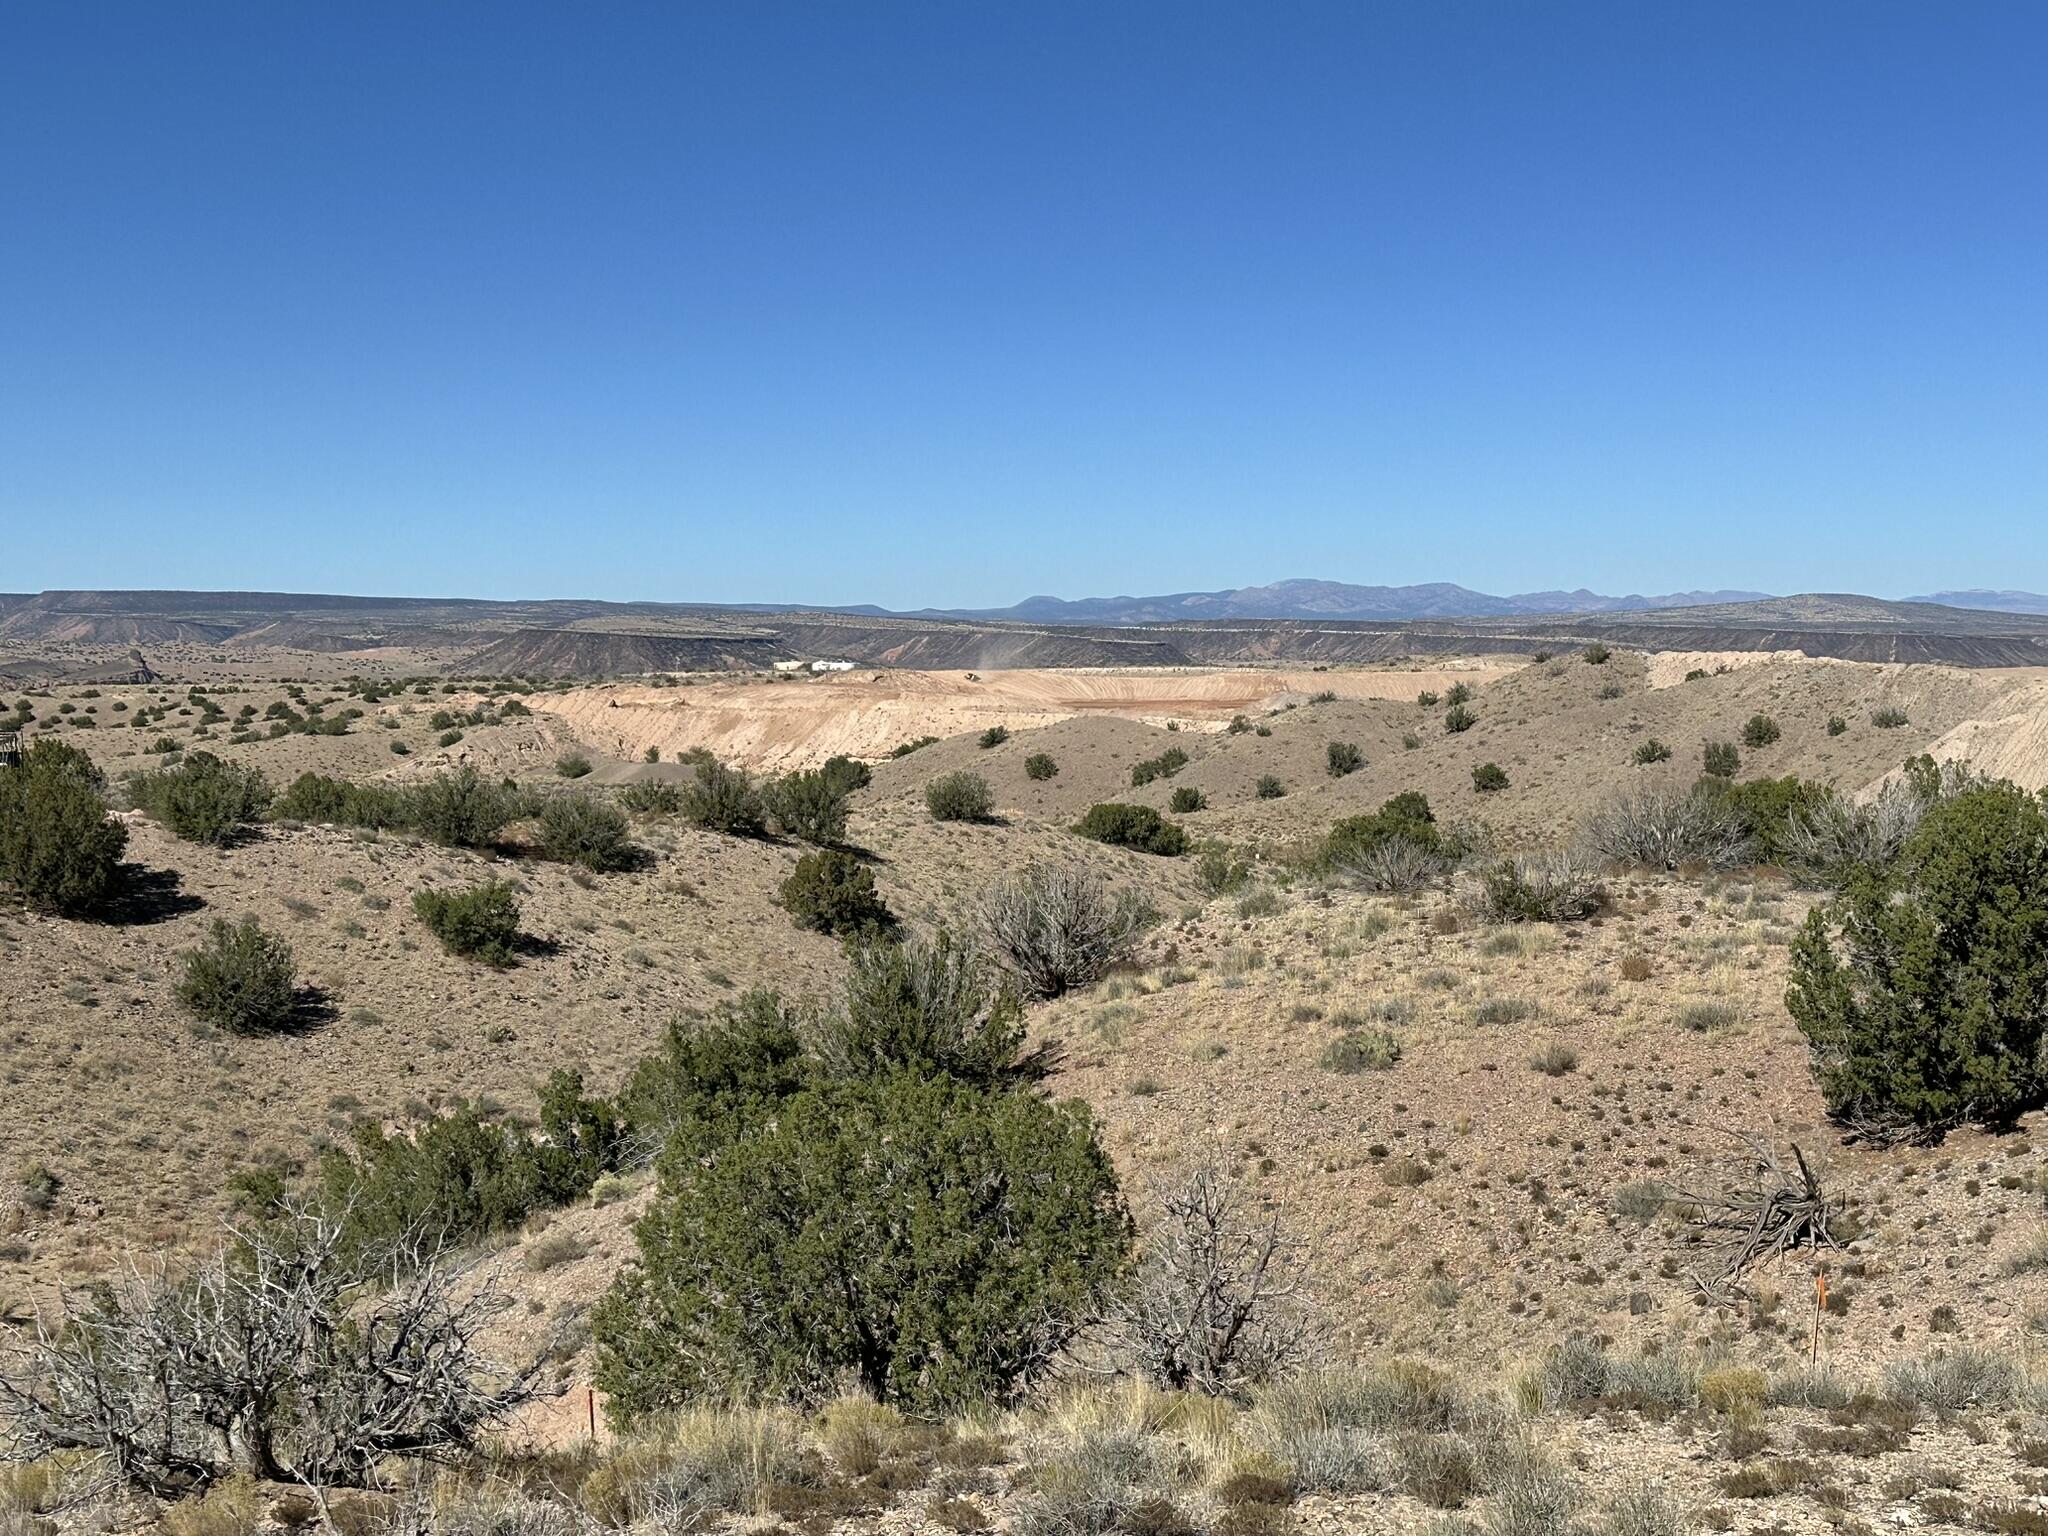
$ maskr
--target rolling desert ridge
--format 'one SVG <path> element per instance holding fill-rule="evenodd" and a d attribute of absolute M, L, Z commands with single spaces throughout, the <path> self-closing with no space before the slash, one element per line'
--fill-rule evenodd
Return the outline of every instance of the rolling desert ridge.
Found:
<path fill-rule="evenodd" d="M 2027 1125 L 1846 1139 L 1819 1091 L 1786 999 L 1792 942 L 1833 879 L 1756 847 L 1650 865 L 1589 851 L 1562 908 L 1529 919 L 1488 904 L 1486 870 L 1589 839 L 1584 812 L 1760 781 L 1866 808 L 1897 792 L 1908 759 L 1969 765 L 2032 792 L 2048 783 L 2048 668 L 1855 661 L 1785 650 L 1480 652 L 1342 664 L 968 669 L 758 667 L 592 679 L 465 676 L 411 648 L 307 651 L 187 637 L 151 649 L 17 640 L 19 751 L 60 743 L 90 759 L 126 837 L 123 888 L 98 915 L 13 908 L 5 918 L 4 1307 L 17 1334 L 102 1276 L 207 1262 L 221 1235 L 253 1220 L 249 1189 L 305 1190 L 441 1125 L 535 1127 L 537 1087 L 559 1069 L 622 1104 L 667 1030 L 715 1028 L 758 986 L 814 1011 L 846 984 L 863 945 L 791 916 L 790 878 L 821 851 L 852 849 L 902 948 L 948 933 L 985 945 L 986 893 L 1020 871 L 1064 870 L 1149 912 L 1103 968 L 1021 1014 L 1046 1096 L 1084 1104 L 1142 1232 L 1196 1170 L 1288 1239 L 1304 1361 L 1346 1402 L 1330 1362 L 1351 1359 L 1443 1399 L 1418 1424 L 1357 1407 L 1346 1473 L 1309 1472 L 1268 1387 L 1237 1387 L 1192 1420 L 1167 1397 L 1089 1385 L 1109 1321 L 1072 1336 L 1073 1361 L 995 1424 L 933 1435 L 885 1409 L 846 1450 L 847 1407 L 753 1423 L 797 1460 L 721 1495 L 691 1519 L 834 1529 L 1095 1529 L 1058 1494 L 1104 1434 L 1139 1435 L 1145 1469 L 1090 1492 L 1119 1521 L 1176 1518 L 1224 1529 L 1407 1529 L 1572 1484 L 1571 1505 L 1636 1499 L 1704 1512 L 1705 1528 L 1823 1530 L 1848 1517 L 1971 1524 L 2027 1508 L 2025 1373 L 2048 1315 L 2038 1159 Z M 592 1325 L 671 1174 L 623 1145 L 580 1195 L 461 1217 L 467 1278 L 511 1300 L 479 1339 L 542 1364 L 535 1399 L 505 1412 L 498 1443 L 611 1488 L 607 1457 L 713 1456 L 731 1425 L 606 1417 L 617 1394 Z M 220 919 L 247 919 L 288 947 L 297 997 L 280 1026 L 245 1030 L 199 1018 L 181 979 Z M 1810 1160 L 1832 1235 L 1723 1277 L 1730 1238 L 1695 1201 L 1749 1179 L 1757 1158 Z M 726 823 L 702 799 L 707 763 L 772 788 L 861 763 L 837 833 Z M 309 782 L 415 795 L 463 778 L 508 797 L 499 824 L 473 839 L 318 809 Z M 1407 876 L 1330 855 L 1336 830 L 1416 792 L 1466 850 Z M 517 950 L 492 963 L 446 951 L 413 897 L 501 883 L 517 898 Z M 226 828 L 196 832 L 165 786 L 193 773 L 261 776 Z M 550 842 L 550 802 L 608 807 L 621 847 L 569 853 Z M 1186 852 L 1077 835 L 1104 804 L 1158 816 Z M 281 1518 L 261 1479 L 213 1485 L 205 1519 Z M 965 777 L 987 787 L 986 810 L 942 811 L 932 786 Z M 491 1508 L 534 1495 L 491 1474 L 469 1494 Z M 637 1519 L 586 1492 L 575 1518 Z M 420 1497 L 376 1477 L 378 1512 Z M 1739 765 L 1702 778 L 1709 742 Z M 967 1470 L 944 1447 L 986 1438 Z"/>

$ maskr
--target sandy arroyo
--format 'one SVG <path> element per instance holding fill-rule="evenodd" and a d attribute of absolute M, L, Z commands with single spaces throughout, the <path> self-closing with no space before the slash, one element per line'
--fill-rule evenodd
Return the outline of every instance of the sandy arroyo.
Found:
<path fill-rule="evenodd" d="M 1236 713 L 1254 714 L 1326 691 L 1348 698 L 1405 699 L 1461 680 L 1476 687 L 1515 670 L 1510 664 L 1444 662 L 1427 669 L 1288 670 L 1284 669 L 1043 669 L 990 672 L 867 670 L 775 681 L 762 678 L 667 688 L 614 683 L 532 698 L 534 710 L 551 715 L 592 746 L 631 762 L 655 748 L 664 761 L 697 747 L 751 768 L 778 771 L 812 767 L 839 753 L 873 760 L 904 741 L 974 732 L 998 725 L 1014 730 L 1049 725 L 1081 715 L 1108 714 L 1196 731 L 1221 730 Z"/>

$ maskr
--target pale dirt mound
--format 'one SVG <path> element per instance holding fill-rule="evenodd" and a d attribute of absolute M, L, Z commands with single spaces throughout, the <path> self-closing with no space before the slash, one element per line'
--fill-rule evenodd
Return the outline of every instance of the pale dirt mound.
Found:
<path fill-rule="evenodd" d="M 2048 785 L 2048 678 L 2036 673 L 2023 683 L 1993 701 L 1988 715 L 1959 723 L 1926 748 L 1936 760 L 1967 762 L 1978 770 L 2036 791 Z"/>
<path fill-rule="evenodd" d="M 595 748 L 622 759 L 639 760 L 652 747 L 666 759 L 697 748 L 752 768 L 780 771 L 814 766 L 837 754 L 879 759 L 903 741 L 978 732 L 999 725 L 1014 731 L 1055 724 L 1082 714 L 1105 714 L 1197 731 L 1218 730 L 1236 713 L 1254 713 L 1325 691 L 1352 698 L 1411 699 L 1422 689 L 1441 690 L 1456 680 L 1482 684 L 1513 669 L 1474 662 L 1419 670 L 1310 671 L 1273 669 L 1038 669 L 982 673 L 950 671 L 858 671 L 787 682 L 724 682 L 677 688 L 611 684 L 532 699 L 534 709 L 553 715 Z"/>
<path fill-rule="evenodd" d="M 1716 674 L 1739 669 L 1779 663 L 1800 663 L 1818 665 L 1844 665 L 1830 658 L 1815 657 L 1799 649 L 1767 651 L 1682 651 L 1650 653 L 1646 655 L 1647 685 L 1654 690 L 1681 685 L 1695 670 Z"/>

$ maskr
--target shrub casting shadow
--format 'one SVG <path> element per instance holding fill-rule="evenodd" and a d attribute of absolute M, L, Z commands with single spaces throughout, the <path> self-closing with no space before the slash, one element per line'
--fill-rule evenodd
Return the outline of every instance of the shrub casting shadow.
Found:
<path fill-rule="evenodd" d="M 293 1011 L 290 1021 L 276 1033 L 298 1035 L 310 1033 L 339 1021 L 340 1013 L 329 992 L 318 985 L 306 984 L 295 989 Z"/>
<path fill-rule="evenodd" d="M 174 871 L 151 869 L 136 864 L 123 864 L 115 893 L 93 915 L 110 926 L 149 926 L 200 911 L 207 905 L 201 898 L 182 889 L 180 876 Z"/>
<path fill-rule="evenodd" d="M 560 953 L 562 946 L 557 940 L 542 936 L 521 932 L 511 942 L 512 953 L 521 959 L 554 957 Z"/>

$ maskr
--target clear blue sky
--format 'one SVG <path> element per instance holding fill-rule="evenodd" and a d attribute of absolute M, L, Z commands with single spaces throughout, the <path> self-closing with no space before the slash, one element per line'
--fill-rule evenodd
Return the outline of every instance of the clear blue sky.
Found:
<path fill-rule="evenodd" d="M 1911 592 L 1963 585 L 2048 586 L 2048 4 L 1988 3 L 1141 3 L 246 3 L 15 0 L 0 11 L 0 588 L 162 586 L 954 605 L 1235 585 L 1284 577 L 1650 591 L 1709 586 Z"/>

